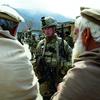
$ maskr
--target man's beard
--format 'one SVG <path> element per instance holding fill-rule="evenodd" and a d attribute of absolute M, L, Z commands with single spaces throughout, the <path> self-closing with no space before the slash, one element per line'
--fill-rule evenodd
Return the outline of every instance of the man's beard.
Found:
<path fill-rule="evenodd" d="M 75 43 L 74 46 L 72 54 L 72 64 L 74 64 L 74 60 L 77 58 L 79 58 L 80 54 L 81 54 L 85 51 L 85 47 L 82 42 L 82 41 L 78 36 L 78 38 Z"/>

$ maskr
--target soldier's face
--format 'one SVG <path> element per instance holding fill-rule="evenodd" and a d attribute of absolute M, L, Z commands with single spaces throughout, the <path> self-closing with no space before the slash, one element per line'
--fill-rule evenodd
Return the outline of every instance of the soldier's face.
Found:
<path fill-rule="evenodd" d="M 43 29 L 43 33 L 48 37 L 50 37 L 54 35 L 55 31 L 55 27 L 48 27 Z"/>

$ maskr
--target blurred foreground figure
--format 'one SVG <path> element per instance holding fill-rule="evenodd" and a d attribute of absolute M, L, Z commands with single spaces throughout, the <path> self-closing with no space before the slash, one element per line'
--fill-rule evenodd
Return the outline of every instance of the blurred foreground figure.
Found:
<path fill-rule="evenodd" d="M 27 57 L 25 53 L 24 47 L 22 45 L 15 37 L 16 36 L 16 32 L 18 25 L 21 21 L 24 21 L 24 19 L 12 8 L 9 6 L 3 5 L 1 6 L 0 7 L 0 49 L 0 69 L 0 100 L 42 100 L 42 99 L 39 92 L 39 86 L 37 77 L 36 77 L 31 63 Z"/>
<path fill-rule="evenodd" d="M 62 82 L 59 84 L 57 94 L 56 92 L 54 96 L 52 96 L 52 100 L 100 100 L 100 10 L 93 9 L 87 8 L 89 9 L 83 9 L 81 12 L 81 16 L 76 19 L 75 26 L 75 39 L 74 37 L 75 42 L 72 56 L 73 66 L 75 68 L 70 69 L 67 74 L 64 78 L 63 82 Z"/>

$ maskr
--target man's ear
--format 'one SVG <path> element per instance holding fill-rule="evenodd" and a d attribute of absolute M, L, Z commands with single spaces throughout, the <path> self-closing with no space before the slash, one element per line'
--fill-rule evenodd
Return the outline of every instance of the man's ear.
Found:
<path fill-rule="evenodd" d="M 91 35 L 91 33 L 90 28 L 85 28 L 82 34 L 82 41 L 85 46 L 88 47 L 90 41 Z"/>

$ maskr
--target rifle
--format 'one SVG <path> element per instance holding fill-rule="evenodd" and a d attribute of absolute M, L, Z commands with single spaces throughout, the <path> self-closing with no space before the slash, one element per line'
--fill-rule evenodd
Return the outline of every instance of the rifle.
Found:
<path fill-rule="evenodd" d="M 59 47 L 59 53 L 61 58 L 63 59 L 67 59 L 67 55 L 64 47 L 64 25 L 62 23 L 61 28 L 61 35 L 60 35 L 62 39 L 61 42 L 60 46 Z"/>

